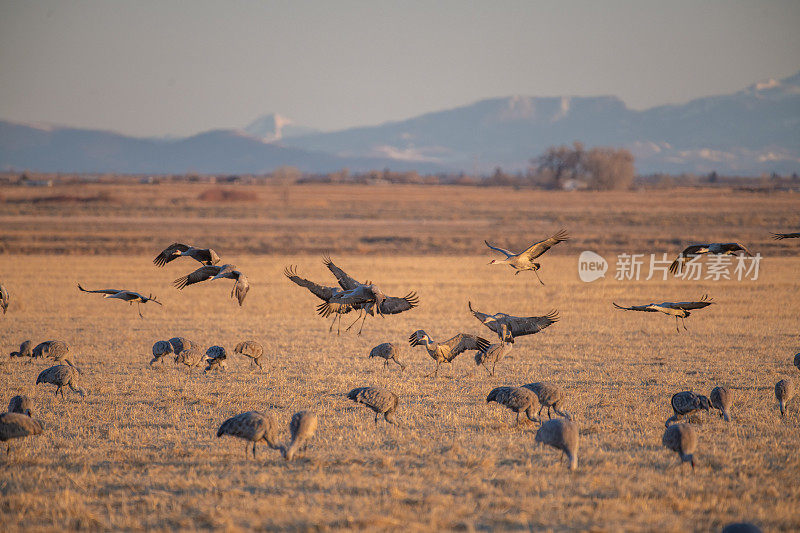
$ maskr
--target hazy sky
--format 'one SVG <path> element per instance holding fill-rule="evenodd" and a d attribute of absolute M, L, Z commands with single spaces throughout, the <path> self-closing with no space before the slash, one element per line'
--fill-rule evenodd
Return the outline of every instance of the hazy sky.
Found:
<path fill-rule="evenodd" d="M 581 1 L 567 2 L 499 1 L 363 2 L 341 1 L 113 1 L 102 2 L 0 0 L 0 119 L 109 129 L 136 135 L 186 135 L 213 128 L 241 127 L 266 112 L 278 112 L 301 124 L 328 130 L 402 119 L 487 98 L 517 94 L 534 96 L 611 94 L 621 97 L 631 108 L 641 108 L 738 90 L 760 79 L 786 77 L 800 70 L 800 1 Z"/>

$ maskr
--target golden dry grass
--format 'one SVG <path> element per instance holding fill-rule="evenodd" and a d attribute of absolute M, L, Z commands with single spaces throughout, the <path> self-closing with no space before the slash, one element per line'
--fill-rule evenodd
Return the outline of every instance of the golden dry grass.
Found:
<path fill-rule="evenodd" d="M 188 259 L 158 269 L 151 264 L 152 256 L 2 256 L 2 279 L 16 300 L 0 323 L 6 353 L 23 340 L 63 339 L 78 356 L 89 394 L 84 401 L 68 390 L 66 401 L 53 396 L 52 386 L 33 386 L 45 363 L 5 362 L 0 368 L 2 402 L 19 393 L 28 394 L 48 428 L 42 436 L 15 443 L 11 458 L 0 458 L 0 522 L 6 531 L 63 529 L 484 530 L 709 531 L 731 521 L 750 520 L 769 530 L 799 530 L 800 404 L 796 399 L 781 422 L 772 389 L 781 376 L 799 376 L 790 359 L 798 349 L 798 257 L 766 257 L 758 281 L 579 282 L 576 272 L 580 244 L 567 243 L 559 255 L 544 258 L 543 287 L 531 275 L 486 265 L 491 253 L 451 256 L 335 255 L 335 262 L 357 277 L 373 279 L 390 295 L 418 291 L 421 307 L 393 318 L 368 318 L 363 335 L 328 335 L 328 322 L 314 315 L 315 298 L 280 275 L 285 265 L 298 264 L 300 274 L 318 281 L 332 280 L 317 256 L 229 256 L 250 277 L 252 288 L 242 309 L 229 299 L 230 281 L 206 283 L 178 292 L 169 282 L 196 266 Z M 480 310 L 536 315 L 558 308 L 563 320 L 538 335 L 520 340 L 495 377 L 487 377 L 464 353 L 435 380 L 422 378 L 434 365 L 423 350 L 406 345 L 408 334 L 421 327 L 439 340 L 461 331 L 490 335 L 467 311 L 468 299 Z M 554 451 L 534 446 L 535 427 L 509 429 L 512 414 L 484 400 L 491 387 L 548 379 L 568 390 L 566 409 L 576 417 L 582 431 L 578 472 L 569 473 Z M 258 459 L 244 458 L 242 441 L 214 437 L 224 418 L 251 409 L 271 410 L 286 428 L 293 412 L 311 408 L 320 415 L 320 429 L 304 455 L 292 464 L 263 448 Z M 709 415 L 699 417 L 699 468 L 692 474 L 659 444 L 672 393 L 689 388 L 707 394 L 717 384 L 727 384 L 735 393 L 731 424 Z M 205 375 L 176 367 L 148 368 L 152 343 L 180 334 L 204 346 L 220 343 L 230 349 L 246 337 L 261 341 L 273 361 L 263 374 L 249 372 L 248 359 L 232 357 L 228 373 Z M 614 311 L 611 304 L 696 298 L 707 291 L 717 303 L 688 318 L 688 332 L 675 333 L 674 320 L 663 315 Z M 407 427 L 374 426 L 372 413 L 338 395 L 361 385 L 383 385 L 401 396 L 398 417 Z M 144 320 L 125 303 L 77 292 L 76 281 L 88 288 L 116 286 L 157 294 L 165 306 L 143 305 Z M 367 358 L 370 348 L 384 340 L 398 343 L 409 368 L 404 374 Z"/>

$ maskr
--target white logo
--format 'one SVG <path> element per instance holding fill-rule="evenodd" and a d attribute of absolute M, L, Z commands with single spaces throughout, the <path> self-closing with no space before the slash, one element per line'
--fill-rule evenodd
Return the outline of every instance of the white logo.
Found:
<path fill-rule="evenodd" d="M 603 277 L 608 269 L 608 263 L 603 257 L 596 253 L 591 251 L 584 251 L 579 255 L 578 266 L 578 273 L 581 280 L 585 282 L 592 282 Z"/>

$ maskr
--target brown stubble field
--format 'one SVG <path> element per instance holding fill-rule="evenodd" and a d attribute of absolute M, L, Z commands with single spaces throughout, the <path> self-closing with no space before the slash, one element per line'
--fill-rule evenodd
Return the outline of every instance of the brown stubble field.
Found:
<path fill-rule="evenodd" d="M 379 253 L 369 249 L 353 252 L 339 246 L 361 225 L 325 225 L 335 262 L 357 278 L 370 278 L 392 295 L 418 291 L 421 307 L 395 317 L 368 319 L 362 336 L 328 334 L 328 322 L 314 315 L 315 297 L 282 277 L 283 267 L 297 263 L 300 275 L 319 281 L 332 281 L 318 254 L 290 248 L 285 254 L 252 255 L 244 245 L 226 246 L 241 224 L 260 223 L 271 215 L 255 210 L 244 219 L 225 215 L 196 235 L 246 272 L 253 286 L 242 309 L 229 299 L 229 281 L 174 290 L 169 282 L 195 268 L 189 259 L 155 269 L 150 260 L 161 247 L 182 236 L 167 214 L 155 231 L 161 240 L 147 253 L 48 255 L 2 254 L 0 277 L 15 299 L 0 325 L 5 353 L 24 340 L 67 340 L 82 369 L 86 400 L 67 390 L 65 400 L 53 398 L 53 386 L 33 386 L 45 362 L 0 364 L 3 403 L 16 393 L 28 394 L 47 429 L 43 435 L 14 444 L 11 457 L 0 459 L 0 520 L 8 530 L 82 529 L 439 529 L 708 531 L 734 520 L 750 520 L 771 531 L 800 529 L 797 443 L 800 439 L 800 403 L 796 399 L 781 422 L 772 389 L 780 377 L 800 377 L 790 360 L 798 350 L 797 242 L 783 241 L 780 255 L 762 232 L 798 227 L 797 201 L 788 196 L 744 195 L 718 199 L 686 237 L 687 224 L 676 217 L 657 234 L 657 240 L 731 236 L 765 255 L 758 281 L 615 281 L 613 277 L 586 285 L 577 278 L 577 253 L 588 248 L 610 257 L 615 245 L 600 245 L 603 227 L 589 224 L 589 215 L 619 206 L 613 231 L 624 248 L 625 222 L 646 221 L 648 208 L 681 204 L 676 197 L 628 194 L 602 197 L 522 192 L 546 207 L 530 207 L 531 222 L 519 222 L 534 238 L 565 225 L 576 237 L 543 261 L 543 287 L 532 276 L 485 265 L 493 256 L 482 249 L 483 227 L 469 227 L 471 212 L 462 209 L 452 220 L 450 243 L 469 235 L 471 254 L 445 248 L 441 253 Z M 492 336 L 466 311 L 469 299 L 478 310 L 540 315 L 557 308 L 563 319 L 538 335 L 521 339 L 493 378 L 476 368 L 470 353 L 462 355 L 435 380 L 422 377 L 434 367 L 424 350 L 406 345 L 409 333 L 422 327 L 439 341 L 461 331 Z M 578 472 L 569 473 L 555 451 L 534 445 L 535 425 L 511 429 L 512 413 L 484 400 L 491 387 L 554 380 L 569 392 L 566 408 L 582 427 Z M 290 416 L 301 408 L 319 413 L 321 426 L 306 452 L 292 464 L 266 449 L 245 460 L 243 442 L 214 436 L 224 418 L 250 409 L 270 410 L 287 430 Z M 717 384 L 729 385 L 736 396 L 730 425 L 705 414 L 699 418 L 699 465 L 693 474 L 659 444 L 672 393 L 689 388 L 706 394 Z M 251 372 L 247 360 L 233 356 L 227 373 L 205 375 L 172 365 L 148 369 L 153 341 L 183 335 L 201 345 L 223 344 L 229 350 L 246 337 L 261 341 L 272 358 L 264 373 Z M 614 311 L 611 301 L 627 304 L 696 298 L 707 291 L 717 303 L 687 318 L 688 332 L 675 332 L 674 320 L 662 315 Z M 361 385 L 383 385 L 401 396 L 398 417 L 405 427 L 374 426 L 372 413 L 340 395 Z M 165 306 L 146 304 L 141 318 L 127 304 L 77 292 L 76 281 L 89 288 L 117 286 L 155 293 Z M 386 340 L 401 344 L 406 373 L 366 358 L 371 347 Z M 80 213 L 84 207 L 56 205 L 52 227 L 68 230 L 78 216 L 114 217 L 112 212 Z M 12 205 L 29 213 L 5 213 L 28 220 L 27 230 L 46 239 L 40 204 Z M 675 251 L 675 244 L 644 246 L 646 232 L 636 225 L 629 229 L 632 251 Z M 496 203 L 484 216 L 490 237 L 503 239 Z M 513 191 L 476 190 L 499 198 L 525 211 Z M 86 226 L 82 243 L 109 231 L 110 223 Z M 130 225 L 131 243 L 137 241 L 147 226 Z M 398 223 L 380 229 L 388 236 L 406 229 Z M 442 202 L 472 202 L 455 194 Z M 557 220 L 540 219 L 540 212 L 555 213 Z M 508 235 L 506 245 L 526 238 Z"/>

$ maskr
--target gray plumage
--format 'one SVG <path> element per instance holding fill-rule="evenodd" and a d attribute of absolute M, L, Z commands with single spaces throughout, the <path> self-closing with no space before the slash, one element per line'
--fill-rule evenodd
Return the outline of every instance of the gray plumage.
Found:
<path fill-rule="evenodd" d="M 576 470 L 578 465 L 579 431 L 576 423 L 565 418 L 557 418 L 544 422 L 538 430 L 535 437 L 536 442 L 548 445 L 562 451 L 567 456 L 569 470 Z"/>
<path fill-rule="evenodd" d="M 203 249 L 176 242 L 172 244 L 163 250 L 154 258 L 153 262 L 156 266 L 161 267 L 170 262 L 180 257 L 189 257 L 205 265 L 215 265 L 220 262 L 220 258 L 213 249 L 207 248 Z"/>
<path fill-rule="evenodd" d="M 256 364 L 262 371 L 263 369 L 261 362 L 264 352 L 262 345 L 256 341 L 249 340 L 238 343 L 234 348 L 234 352 L 249 358 L 251 360 L 250 365 Z"/>
<path fill-rule="evenodd" d="M 558 310 L 554 310 L 546 315 L 525 317 L 515 316 L 500 312 L 493 314 L 484 313 L 473 309 L 469 301 L 468 306 L 470 313 L 484 325 L 499 336 L 499 340 L 507 342 L 514 343 L 515 338 L 523 336 L 535 334 L 555 323 L 560 319 Z"/>
<path fill-rule="evenodd" d="M 695 257 L 702 254 L 721 255 L 731 255 L 740 252 L 748 256 L 753 256 L 742 244 L 733 242 L 727 243 L 719 243 L 697 244 L 686 247 L 678 256 L 669 267 L 669 272 L 676 276 L 680 275 L 687 257 Z"/>
<path fill-rule="evenodd" d="M 379 415 L 383 414 L 386 421 L 395 425 L 399 425 L 394 416 L 399 400 L 397 396 L 392 392 L 386 389 L 375 387 L 361 387 L 351 390 L 346 396 L 354 402 L 363 404 L 371 409 L 375 412 L 375 424 L 377 425 Z"/>
<path fill-rule="evenodd" d="M 9 355 L 9 357 L 25 357 L 32 358 L 32 340 L 27 340 L 20 344 L 19 351 L 12 351 Z"/>
<path fill-rule="evenodd" d="M 55 393 L 56 396 L 60 391 L 63 399 L 64 396 L 63 391 L 63 387 L 68 386 L 73 391 L 78 393 L 84 398 L 85 392 L 78 384 L 78 372 L 74 367 L 67 365 L 54 365 L 42 371 L 37 378 L 36 385 L 43 383 L 49 383 L 57 386 Z"/>
<path fill-rule="evenodd" d="M 679 331 L 678 322 L 679 318 L 685 330 L 687 330 L 685 323 L 685 318 L 690 316 L 692 310 L 702 309 L 714 303 L 708 295 L 704 294 L 699 301 L 668 302 L 654 303 L 626 307 L 613 303 L 613 306 L 617 309 L 622 310 L 646 312 L 660 312 L 670 316 L 674 316 L 676 320 L 676 330 Z"/>
<path fill-rule="evenodd" d="M 710 392 L 710 401 L 712 407 L 720 411 L 720 416 L 726 421 L 730 421 L 730 414 L 729 412 L 730 408 L 733 404 L 733 391 L 723 386 L 717 386 Z"/>
<path fill-rule="evenodd" d="M 689 391 L 683 391 L 673 395 L 671 399 L 671 404 L 674 414 L 665 422 L 665 426 L 669 426 L 671 422 L 679 420 L 688 415 L 693 414 L 701 410 L 710 411 L 711 403 L 708 397 Z"/>
<path fill-rule="evenodd" d="M 173 285 L 180 290 L 184 289 L 186 286 L 202 282 L 208 280 L 227 279 L 231 279 L 235 281 L 231 293 L 231 298 L 236 298 L 241 307 L 250 287 L 248 279 L 235 265 L 227 264 L 221 266 L 213 265 L 202 266 L 189 274 L 181 277 L 173 281 Z"/>
<path fill-rule="evenodd" d="M 487 349 L 491 343 L 485 339 L 474 335 L 461 333 L 456 335 L 444 342 L 435 342 L 431 338 L 424 330 L 418 330 L 410 335 L 409 342 L 412 347 L 420 345 L 425 347 L 430 357 L 436 362 L 435 371 L 425 377 L 436 376 L 439 368 L 442 363 L 452 363 L 456 356 L 466 351 L 473 350 L 481 351 Z"/>
<path fill-rule="evenodd" d="M 181 351 L 179 355 L 175 358 L 177 363 L 181 363 L 191 368 L 197 367 L 205 363 L 207 359 L 206 355 L 199 347 L 192 346 Z"/>
<path fill-rule="evenodd" d="M 523 387 L 512 387 L 504 386 L 493 389 L 486 398 L 486 403 L 495 402 L 516 413 L 516 425 L 520 425 L 520 414 L 524 413 L 529 420 L 536 422 L 542 421 L 532 413 L 539 405 L 536 395 L 530 390 Z"/>
<path fill-rule="evenodd" d="M 487 241 L 484 242 L 489 248 L 505 255 L 505 259 L 498 260 L 494 259 L 488 264 L 507 264 L 516 270 L 515 275 L 523 271 L 533 271 L 542 285 L 544 284 L 537 272 L 541 265 L 533 260 L 537 258 L 543 254 L 556 244 L 563 242 L 569 239 L 567 232 L 563 229 L 546 239 L 538 242 L 532 245 L 522 252 L 516 254 L 508 250 L 493 246 Z"/>
<path fill-rule="evenodd" d="M 178 355 L 184 350 L 192 347 L 193 343 L 187 339 L 182 337 L 173 337 L 168 341 L 172 347 L 173 352 L 176 356 L 176 361 Z"/>
<path fill-rule="evenodd" d="M 524 385 L 523 387 L 532 391 L 535 393 L 541 406 L 537 414 L 541 416 L 542 409 L 547 408 L 548 418 L 551 419 L 551 409 L 558 415 L 567 419 L 571 419 L 570 415 L 561 409 L 566 396 L 563 390 L 556 385 L 550 382 L 537 382 Z"/>
<path fill-rule="evenodd" d="M 502 342 L 498 343 L 492 344 L 484 350 L 477 351 L 475 355 L 475 364 L 483 367 L 489 375 L 494 376 L 496 364 L 503 360 L 507 354 L 511 351 L 513 345 L 509 342 Z M 492 366 L 490 371 L 488 365 Z"/>
<path fill-rule="evenodd" d="M 164 305 L 151 294 L 146 297 L 142 294 L 134 291 L 121 289 L 108 289 L 90 290 L 84 289 L 79 283 L 78 285 L 79 290 L 83 292 L 103 294 L 103 298 L 118 299 L 129 302 L 130 304 L 137 303 L 137 308 L 140 319 L 144 317 L 141 313 L 141 305 L 151 301 L 161 306 Z"/>
<path fill-rule="evenodd" d="M 154 363 L 159 362 L 163 363 L 164 358 L 168 355 L 174 354 L 173 348 L 169 341 L 160 340 L 155 342 L 152 348 L 153 359 L 148 363 L 152 366 Z"/>
<path fill-rule="evenodd" d="M 794 383 L 792 379 L 786 378 L 777 382 L 775 386 L 775 396 L 779 403 L 780 412 L 782 417 L 785 415 L 786 405 L 793 397 L 795 393 Z"/>
<path fill-rule="evenodd" d="M 6 288 L 0 283 L 0 310 L 1 308 L 4 315 L 5 315 L 9 306 L 10 301 L 10 297 L 8 292 Z"/>
<path fill-rule="evenodd" d="M 401 372 L 405 370 L 406 365 L 398 359 L 399 349 L 395 344 L 387 342 L 375 346 L 370 352 L 368 358 L 373 358 L 375 357 L 384 359 L 384 368 L 388 368 L 389 360 L 393 361 L 400 366 Z"/>
<path fill-rule="evenodd" d="M 693 425 L 686 423 L 680 423 L 671 425 L 666 428 L 662 438 L 662 445 L 675 452 L 679 455 L 681 462 L 690 462 L 693 469 L 695 466 L 694 454 L 696 451 L 698 441 L 696 432 Z"/>
<path fill-rule="evenodd" d="M 31 401 L 27 396 L 23 395 L 16 395 L 9 401 L 8 411 L 13 413 L 17 413 L 24 414 L 28 416 L 32 416 L 31 411 Z"/>
<path fill-rule="evenodd" d="M 291 439 L 289 445 L 282 450 L 285 460 L 292 461 L 299 450 L 305 448 L 308 442 L 315 434 L 318 424 L 318 418 L 316 414 L 310 411 L 302 411 L 294 414 L 290 422 L 290 433 Z"/>
<path fill-rule="evenodd" d="M 227 358 L 227 353 L 224 347 L 218 346 L 211 346 L 206 352 L 205 357 L 206 355 L 207 366 L 204 371 L 206 373 L 213 369 L 226 370 L 227 366 L 226 360 Z"/>
<path fill-rule="evenodd" d="M 242 439 L 253 443 L 252 449 L 253 457 L 256 458 L 256 444 L 262 440 L 269 447 L 273 449 L 282 449 L 277 441 L 278 435 L 278 427 L 276 421 L 270 413 L 257 411 L 250 411 L 235 416 L 225 420 L 219 428 L 217 433 L 217 437 L 228 435 Z M 248 443 L 245 446 L 245 454 L 247 455 Z"/>
<path fill-rule="evenodd" d="M 8 412 L 0 414 L 0 441 L 5 442 L 18 438 L 22 438 L 33 435 L 41 434 L 43 430 L 43 425 L 41 422 L 21 413 Z M 7 454 L 10 454 L 10 442 L 7 446 Z"/>

